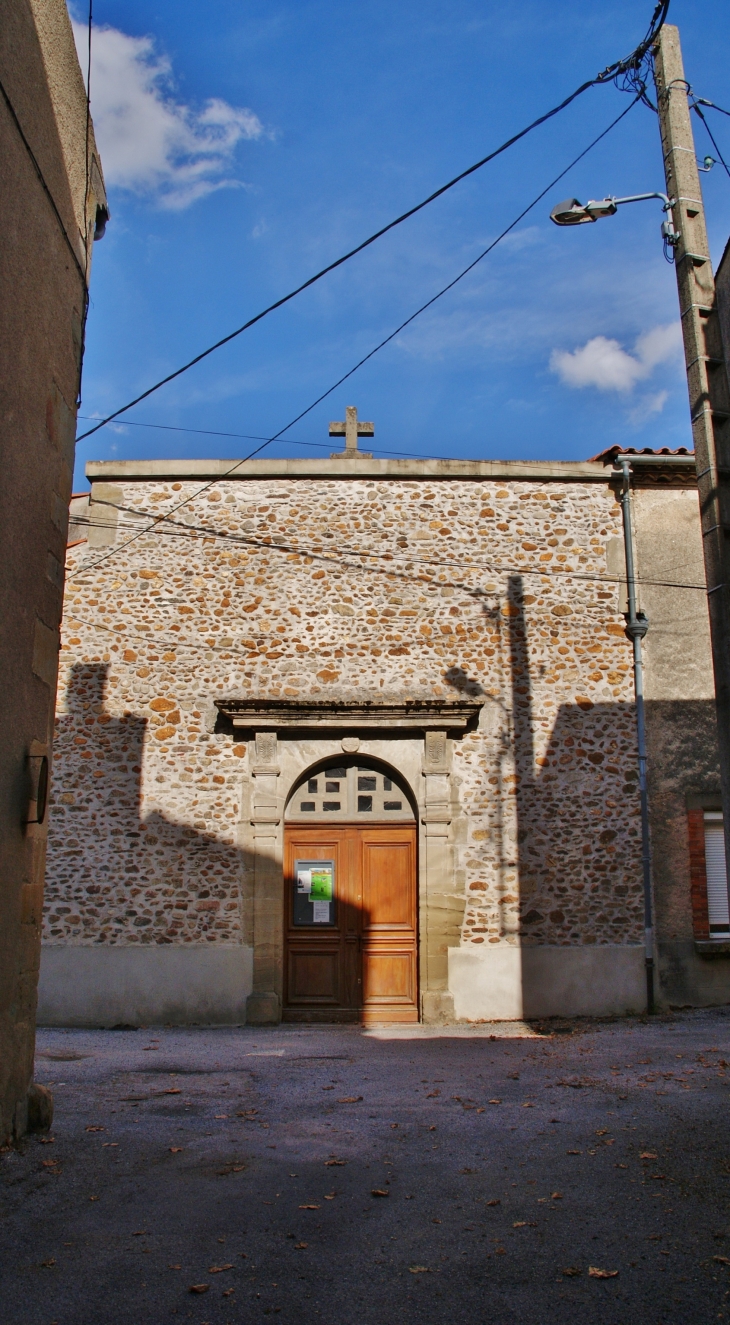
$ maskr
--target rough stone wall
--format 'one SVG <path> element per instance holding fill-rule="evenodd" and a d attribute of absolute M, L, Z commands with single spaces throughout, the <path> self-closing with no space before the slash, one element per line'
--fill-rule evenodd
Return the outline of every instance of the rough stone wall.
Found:
<path fill-rule="evenodd" d="M 46 938 L 51 944 L 241 942 L 250 921 L 246 899 L 249 863 L 238 845 L 248 766 L 247 744 L 215 726 L 214 700 L 233 697 L 422 698 L 477 695 L 484 701 L 479 729 L 453 744 L 457 885 L 465 897 L 462 943 L 610 944 L 641 941 L 642 916 L 630 655 L 613 585 L 606 582 L 606 544 L 620 535 L 620 510 L 608 486 L 578 482 L 286 479 L 218 481 L 192 504 L 176 509 L 200 484 L 159 481 L 121 483 L 115 549 L 78 546 L 69 551 L 46 903 Z M 125 547 L 125 541 L 149 524 L 149 513 L 172 516 Z"/>

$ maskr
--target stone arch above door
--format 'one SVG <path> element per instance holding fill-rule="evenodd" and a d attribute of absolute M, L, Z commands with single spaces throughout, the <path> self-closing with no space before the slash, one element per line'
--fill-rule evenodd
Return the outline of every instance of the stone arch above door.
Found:
<path fill-rule="evenodd" d="M 415 815 L 410 792 L 404 780 L 391 768 L 362 756 L 346 757 L 330 759 L 310 768 L 294 787 L 287 802 L 285 816 L 286 822 L 354 822 L 366 824 L 376 822 L 414 822 Z"/>
<path fill-rule="evenodd" d="M 247 1003 L 247 1020 L 253 1024 L 272 1024 L 281 1018 L 284 962 L 284 867 L 285 832 L 299 831 L 313 812 L 298 812 L 296 819 L 288 817 L 293 793 L 309 778 L 336 767 L 358 766 L 388 778 L 406 792 L 410 811 L 400 827 L 416 823 L 420 919 L 419 996 L 423 1020 L 434 1023 L 453 1018 L 453 1002 L 448 987 L 448 949 L 458 942 L 464 905 L 463 884 L 454 876 L 454 820 L 465 813 L 451 778 L 451 744 L 477 725 L 481 703 L 471 698 L 455 700 L 358 701 L 258 699 L 215 700 L 219 715 L 216 730 L 227 731 L 242 748 L 242 812 L 239 841 L 253 861 L 249 894 L 253 964 L 253 987 Z M 310 821 L 341 833 L 371 817 L 356 810 L 354 819 L 343 818 L 341 828 L 326 819 Z M 392 811 L 384 821 L 398 828 L 398 816 Z"/>

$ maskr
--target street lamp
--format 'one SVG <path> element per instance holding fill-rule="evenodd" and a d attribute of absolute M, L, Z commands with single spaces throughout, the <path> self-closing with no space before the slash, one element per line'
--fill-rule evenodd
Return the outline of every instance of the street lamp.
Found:
<path fill-rule="evenodd" d="M 567 199 L 557 204 L 550 213 L 551 221 L 560 226 L 567 226 L 584 224 L 614 215 L 620 205 L 646 200 L 657 199 L 662 200 L 664 213 L 669 213 L 677 200 L 670 200 L 665 193 L 654 192 L 619 198 L 610 196 L 600 200 L 589 200 L 585 205 L 575 198 Z M 662 223 L 661 232 L 666 247 L 674 248 L 679 243 L 680 235 L 675 229 L 671 216 Z"/>

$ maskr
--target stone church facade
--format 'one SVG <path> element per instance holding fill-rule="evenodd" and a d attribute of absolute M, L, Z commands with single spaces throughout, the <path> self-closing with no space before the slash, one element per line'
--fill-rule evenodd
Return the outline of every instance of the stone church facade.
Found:
<path fill-rule="evenodd" d="M 631 648 L 625 636 L 621 515 L 610 459 L 564 464 L 377 460 L 350 455 L 324 462 L 307 460 L 104 462 L 88 466 L 92 495 L 72 502 L 48 856 L 40 1018 L 50 1024 L 275 1022 L 281 1019 L 450 1022 L 641 1011 L 645 1005 L 642 881 Z M 730 997 L 730 935 L 709 923 L 701 823 L 720 809 L 710 649 L 693 457 L 643 468 L 637 456 L 633 509 L 642 606 L 651 620 L 645 650 L 658 997 L 663 1006 L 724 1002 Z"/>

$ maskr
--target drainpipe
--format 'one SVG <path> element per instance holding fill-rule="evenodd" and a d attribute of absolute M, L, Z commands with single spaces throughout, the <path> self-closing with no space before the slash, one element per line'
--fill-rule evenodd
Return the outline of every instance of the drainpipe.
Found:
<path fill-rule="evenodd" d="M 654 1012 L 654 957 L 651 879 L 651 855 L 648 806 L 646 732 L 644 700 L 642 642 L 650 624 L 645 613 L 636 611 L 636 590 L 631 513 L 631 462 L 618 454 L 614 460 L 614 468 L 621 472 L 623 481 L 619 499 L 621 503 L 628 598 L 628 611 L 625 615 L 627 637 L 632 641 L 637 738 L 641 823 L 646 983 L 648 1013 Z"/>

